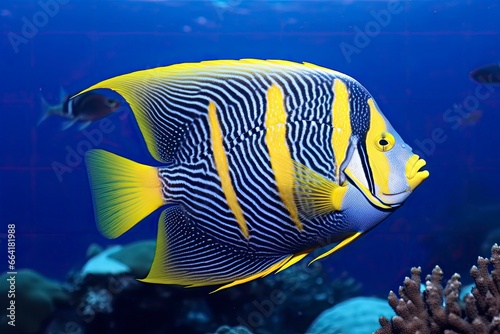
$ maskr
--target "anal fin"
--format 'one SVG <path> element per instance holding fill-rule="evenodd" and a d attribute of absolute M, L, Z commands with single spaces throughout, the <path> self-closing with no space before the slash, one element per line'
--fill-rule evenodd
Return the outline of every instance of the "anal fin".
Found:
<path fill-rule="evenodd" d="M 339 243 L 334 247 L 328 251 L 318 256 L 309 263 L 309 265 L 318 260 L 328 256 L 340 249 L 344 247 L 362 235 L 362 232 L 357 232 L 345 239 Z"/>
<path fill-rule="evenodd" d="M 244 278 L 238 279 L 215 290 L 210 293 L 212 293 L 237 285 L 245 283 L 253 280 L 259 278 L 266 276 L 271 273 L 277 270 L 282 266 L 286 264 L 293 256 L 292 254 L 284 259 L 278 262 L 273 265 L 262 271 L 246 277 Z"/>
<path fill-rule="evenodd" d="M 151 283 L 172 284 L 181 285 L 187 287 L 195 287 L 225 284 L 213 292 L 251 281 L 274 272 L 287 263 L 294 255 L 284 255 L 268 256 L 248 252 L 244 247 L 239 247 L 222 242 L 201 229 L 200 224 L 194 222 L 187 211 L 181 205 L 175 205 L 164 210 L 159 219 L 157 245 L 154 259 L 149 274 L 142 281 Z"/>
<path fill-rule="evenodd" d="M 276 273 L 278 273 L 286 269 L 295 264 L 301 260 L 309 254 L 312 250 L 305 250 L 305 251 L 298 253 L 294 254 L 289 260 L 289 261 L 283 264 Z"/>
<path fill-rule="evenodd" d="M 289 256 L 265 270 L 255 274 L 242 279 L 237 280 L 229 284 L 223 286 L 212 292 L 212 293 L 227 288 L 240 284 L 248 282 L 252 280 L 266 276 L 276 270 L 276 274 L 286 269 L 300 261 L 309 254 L 313 250 L 306 250 Z"/>

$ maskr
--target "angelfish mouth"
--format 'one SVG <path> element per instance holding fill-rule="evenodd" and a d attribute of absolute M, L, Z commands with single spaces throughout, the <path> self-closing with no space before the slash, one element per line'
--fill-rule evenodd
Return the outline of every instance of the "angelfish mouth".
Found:
<path fill-rule="evenodd" d="M 409 184 L 410 190 L 413 190 L 429 176 L 429 172 L 426 170 L 421 170 L 426 164 L 425 160 L 420 158 L 418 155 L 414 154 L 408 161 L 406 165 L 405 172 L 407 179 Z"/>

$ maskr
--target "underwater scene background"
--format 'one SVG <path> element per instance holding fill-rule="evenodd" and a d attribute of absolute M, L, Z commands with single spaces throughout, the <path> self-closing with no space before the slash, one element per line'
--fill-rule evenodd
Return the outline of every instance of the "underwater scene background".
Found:
<path fill-rule="evenodd" d="M 387 298 L 389 291 L 397 291 L 412 267 L 420 266 L 423 277 L 439 264 L 446 282 L 454 273 L 460 273 L 463 287 L 474 282 L 468 273 L 479 257 L 490 257 L 493 244 L 500 241 L 499 166 L 500 86 L 476 83 L 468 76 L 473 69 L 500 61 L 500 7 L 496 1 L 219 1 L 95 1 L 61 0 L 22 1 L 4 0 L 0 5 L 0 136 L 3 148 L 0 157 L 0 272 L 17 272 L 15 326 L 8 323 L 11 282 L 2 280 L 2 332 L 25 333 L 213 333 L 222 325 L 244 326 L 252 333 L 370 333 L 378 329 L 378 317 L 394 315 L 387 302 L 383 313 L 380 306 L 366 306 L 374 312 L 365 328 L 343 322 L 357 317 L 337 315 L 320 329 L 309 326 L 324 310 L 356 296 Z M 113 91 L 105 94 L 121 102 L 120 110 L 80 131 L 76 126 L 61 131 L 63 117 L 50 117 L 38 125 L 46 104 L 61 104 L 61 88 L 68 96 L 107 78 L 139 70 L 179 63 L 241 58 L 278 59 L 311 63 L 339 71 L 358 80 L 366 87 L 399 134 L 427 163 L 430 176 L 398 211 L 360 239 L 309 267 L 305 261 L 283 272 L 210 295 L 211 288 L 146 287 L 126 275 L 96 275 L 86 280 L 78 274 L 91 257 L 108 247 L 155 239 L 159 210 L 124 235 L 111 241 L 102 236 L 96 228 L 88 179 L 82 153 L 91 148 L 101 148 L 145 164 L 158 165 L 149 152 L 128 104 Z M 128 256 L 148 268 L 153 244 L 134 247 Z M 37 305 L 25 291 L 41 290 L 48 286 L 45 299 Z M 21 279 L 22 269 L 30 269 L 45 278 L 34 278 Z M 109 287 L 116 280 L 131 289 L 114 293 Z M 91 304 L 90 289 L 99 301 L 107 301 L 109 305 Z M 15 258 L 10 246 L 15 238 Z"/>

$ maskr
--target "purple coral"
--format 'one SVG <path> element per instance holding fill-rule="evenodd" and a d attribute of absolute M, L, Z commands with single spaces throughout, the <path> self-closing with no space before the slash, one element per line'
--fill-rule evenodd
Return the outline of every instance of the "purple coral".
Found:
<path fill-rule="evenodd" d="M 460 333 L 500 333 L 500 248 L 496 243 L 492 248 L 492 254 L 490 259 L 478 258 L 477 266 L 473 266 L 470 273 L 476 284 L 471 293 L 464 298 L 465 304 L 460 301 L 460 275 L 454 274 L 443 289 L 442 282 L 444 272 L 437 266 L 433 269 L 432 274 L 426 277 L 426 287 L 424 293 L 420 294 L 421 268 L 411 268 L 411 278 L 405 278 L 403 286 L 399 288 L 400 299 L 391 291 L 388 298 L 389 304 L 397 314 L 390 320 L 384 317 L 379 318 L 381 327 L 375 334 L 406 334 L 413 333 L 426 334 L 443 333 L 447 334 Z M 489 274 L 488 266 L 491 262 L 493 269 Z"/>

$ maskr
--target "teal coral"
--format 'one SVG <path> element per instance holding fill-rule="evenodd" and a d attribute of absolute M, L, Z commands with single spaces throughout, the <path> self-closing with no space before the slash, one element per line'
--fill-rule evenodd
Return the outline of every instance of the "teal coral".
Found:
<path fill-rule="evenodd" d="M 138 278 L 142 278 L 146 277 L 149 272 L 153 259 L 155 253 L 156 241 L 145 240 L 132 243 L 125 246 L 120 250 L 116 252 L 109 255 L 109 257 L 119 261 L 126 265 L 130 268 L 132 275 Z"/>
<path fill-rule="evenodd" d="M 91 257 L 82 269 L 82 273 L 84 276 L 88 274 L 102 275 L 113 274 L 120 274 L 125 273 L 130 274 L 137 278 L 143 278 L 147 276 L 152 263 L 155 252 L 156 242 L 151 240 L 139 241 L 122 246 L 114 246 L 104 250 L 99 246 L 95 244 L 90 245 L 87 254 Z"/>
<path fill-rule="evenodd" d="M 0 328 L 2 333 L 36 333 L 42 328 L 44 323 L 52 316 L 55 310 L 58 305 L 67 303 L 69 299 L 68 295 L 57 282 L 48 279 L 31 270 L 19 270 L 15 276 L 15 298 L 9 299 L 8 293 L 11 288 L 8 279 L 12 275 L 6 274 L 0 276 L 0 293 L 2 297 L 0 305 L 2 311 Z M 15 301 L 15 327 L 7 323 L 12 320 L 4 313 L 10 305 L 12 299 Z"/>
<path fill-rule="evenodd" d="M 338 334 L 342 333 L 359 334 L 371 333 L 379 327 L 377 318 L 381 316 L 391 317 L 394 313 L 387 303 L 382 299 L 371 297 L 356 297 L 342 302 L 322 312 L 311 325 L 307 331 L 308 334 Z"/>

